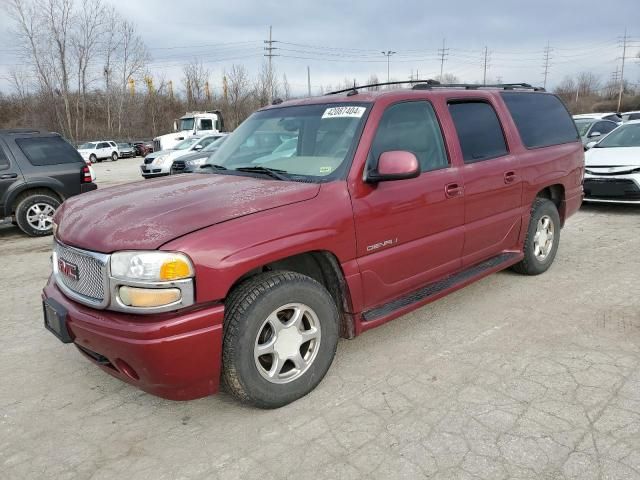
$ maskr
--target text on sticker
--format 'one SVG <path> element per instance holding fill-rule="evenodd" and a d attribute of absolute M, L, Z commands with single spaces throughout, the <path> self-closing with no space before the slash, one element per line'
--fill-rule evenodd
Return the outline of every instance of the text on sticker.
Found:
<path fill-rule="evenodd" d="M 323 114 L 322 119 L 329 118 L 341 118 L 350 117 L 361 118 L 367 108 L 360 106 L 343 106 L 341 107 L 332 107 L 325 110 Z"/>

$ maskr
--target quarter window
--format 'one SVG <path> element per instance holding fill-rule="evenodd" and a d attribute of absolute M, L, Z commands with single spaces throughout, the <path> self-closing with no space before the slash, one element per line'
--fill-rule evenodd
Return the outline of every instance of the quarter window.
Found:
<path fill-rule="evenodd" d="M 453 119 L 463 154 L 464 163 L 474 163 L 506 155 L 508 151 L 501 125 L 493 107 L 485 102 L 476 101 L 474 102 L 457 102 L 449 104 L 449 110 Z"/>
<path fill-rule="evenodd" d="M 418 158 L 422 172 L 445 168 L 449 164 L 444 145 L 442 134 L 433 108 L 428 102 L 422 101 L 398 103 L 387 108 L 382 117 L 371 150 L 371 155 L 376 163 L 381 154 L 387 151 L 399 150 L 412 152 Z"/>

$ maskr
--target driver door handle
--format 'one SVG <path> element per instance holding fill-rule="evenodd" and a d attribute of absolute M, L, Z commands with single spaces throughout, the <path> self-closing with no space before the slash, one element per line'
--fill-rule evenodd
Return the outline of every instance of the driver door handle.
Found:
<path fill-rule="evenodd" d="M 464 192 L 464 188 L 460 185 L 457 183 L 450 183 L 445 186 L 445 194 L 447 198 L 453 198 L 461 196 L 463 196 Z"/>
<path fill-rule="evenodd" d="M 9 173 L 7 174 L 1 174 L 0 176 L 0 180 L 8 179 L 17 178 L 17 173 Z"/>

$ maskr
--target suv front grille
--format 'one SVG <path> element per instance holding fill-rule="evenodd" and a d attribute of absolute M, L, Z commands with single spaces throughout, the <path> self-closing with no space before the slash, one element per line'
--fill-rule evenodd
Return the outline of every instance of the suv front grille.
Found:
<path fill-rule="evenodd" d="M 56 282 L 69 296 L 85 303 L 100 305 L 105 301 L 105 293 L 107 282 L 107 271 L 108 255 L 100 254 L 78 249 L 54 242 L 53 270 Z M 66 264 L 70 264 L 76 269 L 77 279 L 60 271 L 58 264 L 58 259 L 62 259 Z"/>

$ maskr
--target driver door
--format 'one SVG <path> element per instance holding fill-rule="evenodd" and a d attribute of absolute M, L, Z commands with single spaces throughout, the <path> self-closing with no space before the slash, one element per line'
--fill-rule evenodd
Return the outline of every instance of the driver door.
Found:
<path fill-rule="evenodd" d="M 413 179 L 381 182 L 351 193 L 357 241 L 357 260 L 362 276 L 365 308 L 375 307 L 460 269 L 464 238 L 464 215 L 463 180 L 458 168 L 451 165 L 444 144 L 442 132 L 433 107 L 426 101 L 410 101 L 390 105 L 383 113 L 369 153 L 368 165 L 376 164 L 382 152 L 399 150 L 415 153 L 421 168 L 420 176 Z"/>

